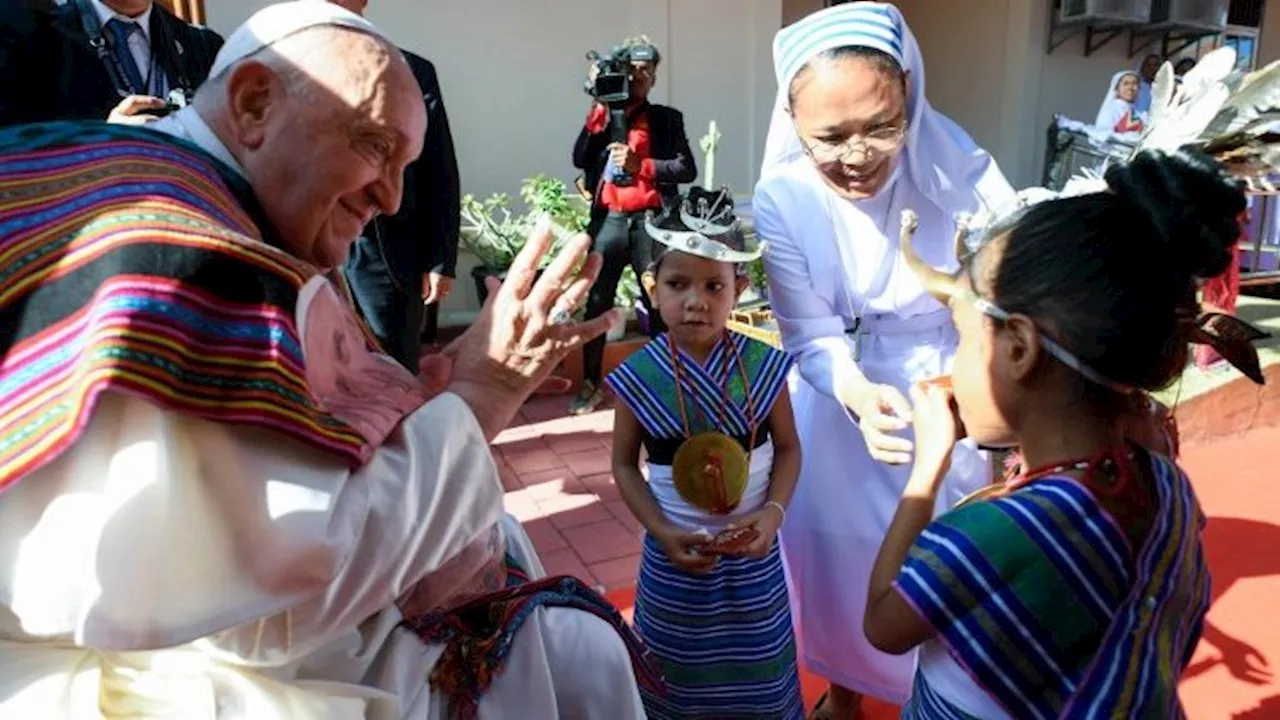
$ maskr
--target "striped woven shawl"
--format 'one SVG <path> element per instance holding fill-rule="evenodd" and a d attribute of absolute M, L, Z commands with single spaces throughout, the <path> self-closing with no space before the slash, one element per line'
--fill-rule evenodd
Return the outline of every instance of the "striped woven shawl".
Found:
<path fill-rule="evenodd" d="M 0 492 L 58 456 L 74 443 L 89 422 L 102 392 L 115 391 L 145 398 L 166 409 L 209 420 L 270 428 L 359 464 L 370 444 L 350 426 L 322 411 L 308 387 L 295 319 L 298 291 L 318 271 L 270 245 L 251 190 L 237 174 L 192 145 L 146 130 L 92 123 L 52 123 L 0 129 L 0 391 Z"/>
<path fill-rule="evenodd" d="M 1155 522 L 1142 547 L 1132 548 L 1119 526 L 1084 486 L 1069 477 L 1047 477 L 999 499 L 967 503 L 936 520 L 916 540 L 895 586 L 934 627 L 955 658 L 1014 717 L 1028 720 L 1062 718 L 1183 718 L 1176 685 L 1199 639 L 1209 597 L 1209 576 L 1199 535 L 1205 521 L 1186 476 L 1166 457 L 1151 455 L 1158 505 Z"/>

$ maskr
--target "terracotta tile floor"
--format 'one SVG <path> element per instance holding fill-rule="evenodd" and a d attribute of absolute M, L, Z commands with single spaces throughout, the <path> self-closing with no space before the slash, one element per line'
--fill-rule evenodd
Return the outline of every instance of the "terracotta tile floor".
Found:
<path fill-rule="evenodd" d="M 583 417 L 567 417 L 568 396 L 546 396 L 529 401 L 516 420 L 493 444 L 506 488 L 506 509 L 523 523 L 549 575 L 570 574 L 597 585 L 629 618 L 639 562 L 641 528 L 624 504 L 611 475 L 610 448 L 613 413 L 608 408 Z M 808 673 L 801 673 L 806 704 L 811 708 L 825 688 L 825 683 Z M 896 708 L 870 700 L 864 709 L 865 720 L 887 720 L 899 716 Z"/>
<path fill-rule="evenodd" d="M 633 585 L 639 562 L 640 528 L 621 499 L 610 471 L 610 443 L 613 413 L 607 409 L 582 417 L 566 417 L 568 396 L 549 396 L 532 399 L 524 408 L 516 422 L 495 440 L 494 446 L 506 490 L 506 509 L 524 524 L 549 574 L 573 574 L 607 591 L 627 588 Z"/>
<path fill-rule="evenodd" d="M 1275 447 L 1280 446 L 1280 426 L 1184 448 L 1182 463 L 1194 479 L 1209 523 L 1204 537 L 1215 580 L 1214 602 L 1204 638 L 1180 687 L 1189 719 L 1280 720 L 1280 623 L 1276 623 L 1276 597 L 1280 597 L 1280 565 L 1275 548 L 1280 547 L 1280 488 L 1274 480 Z M 530 401 L 514 424 L 494 442 L 506 487 L 506 508 L 523 522 L 550 575 L 571 574 L 598 585 L 628 615 L 639 557 L 639 528 L 619 496 L 609 470 L 609 447 L 613 414 L 609 409 L 580 418 L 565 418 L 568 397 L 547 396 Z M 864 715 L 870 720 L 884 720 L 898 715 L 894 708 L 873 704 Z M 806 701 L 813 704 L 823 685 L 817 678 L 803 674 Z"/>

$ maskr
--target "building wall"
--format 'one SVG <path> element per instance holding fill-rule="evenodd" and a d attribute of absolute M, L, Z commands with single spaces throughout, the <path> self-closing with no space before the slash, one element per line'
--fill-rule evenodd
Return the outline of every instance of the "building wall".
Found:
<path fill-rule="evenodd" d="M 1152 48 L 1140 51 L 1137 57 L 1128 57 L 1128 34 L 1123 34 L 1086 58 L 1083 37 L 1072 38 L 1048 53 L 1047 29 L 1053 0 L 896 0 L 918 41 L 925 60 L 926 94 L 933 106 L 954 119 L 994 156 L 1015 186 L 1040 183 L 1046 143 L 1046 131 L 1057 112 L 1088 123 L 1094 119 L 1113 72 L 1135 67 Z M 1280 58 L 1280 10 L 1265 13 L 1259 46 L 1261 63 Z M 790 22 L 822 7 L 822 0 L 783 0 L 783 21 Z"/>
<path fill-rule="evenodd" d="M 920 44 L 926 63 L 928 97 L 934 106 L 960 123 L 994 155 L 1014 185 L 1038 184 L 1042 170 L 1046 131 L 1056 112 L 1087 122 L 1094 118 L 1112 73 L 1135 66 L 1142 58 L 1127 58 L 1127 36 L 1119 37 L 1087 58 L 1083 53 L 1084 38 L 1072 38 L 1047 55 L 1048 0 L 955 0 L 945 4 L 920 0 L 898 0 Z"/>
<path fill-rule="evenodd" d="M 464 193 L 516 192 L 522 178 L 543 172 L 572 181 L 569 153 L 588 103 L 580 88 L 587 49 L 606 50 L 626 35 L 646 32 L 665 53 L 653 99 L 683 109 L 696 156 L 702 161 L 697 142 L 713 118 L 723 135 L 717 157 L 717 182 L 728 182 L 738 193 L 749 193 L 758 171 L 776 90 L 772 72 L 771 43 L 777 29 L 823 7 L 823 0 L 516 0 L 476 0 L 422 3 L 417 0 L 372 0 L 368 16 L 398 43 L 433 60 L 438 66 L 458 150 Z M 1083 36 L 1068 40 L 1048 55 L 1046 33 L 1052 0 L 897 0 L 921 47 L 926 67 L 926 93 L 933 106 L 957 121 L 996 158 L 1015 187 L 1040 183 L 1047 129 L 1056 113 L 1091 122 L 1115 70 L 1135 67 L 1142 57 L 1129 58 L 1125 34 L 1085 58 Z M 267 0 L 218 0 L 209 4 L 209 25 L 226 35 Z M 1259 52 L 1263 63 L 1280 58 L 1280 12 L 1265 13 Z M 446 305 L 446 322 L 466 322 L 477 304 L 469 283 L 463 282 Z M 470 269 L 464 258 L 459 273 Z"/>
<path fill-rule="evenodd" d="M 581 87 L 588 64 L 583 55 L 590 49 L 605 51 L 629 35 L 648 33 L 664 55 L 652 99 L 682 109 L 695 155 L 702 166 L 698 142 L 714 118 L 722 136 L 717 157 L 716 183 L 729 183 L 736 191 L 749 193 L 758 171 L 774 99 L 770 46 L 781 21 L 781 0 L 610 0 L 475 0 L 440 2 L 413 0 L 371 0 L 367 16 L 398 44 L 433 61 L 438 68 L 458 154 L 463 191 L 483 196 L 495 192 L 517 193 L 521 179 L 543 172 L 572 182 L 571 148 L 590 104 Z M 218 0 L 208 3 L 209 25 L 226 36 L 255 10 L 268 4 L 266 0 Z M 477 305 L 470 282 L 461 282 L 444 308 L 447 322 L 464 322 Z M 464 261 L 459 277 L 470 268 Z"/>
<path fill-rule="evenodd" d="M 783 0 L 782 5 L 782 26 L 789 25 L 807 15 L 820 9 L 824 6 L 823 0 Z"/>
<path fill-rule="evenodd" d="M 1093 121 L 1114 72 L 1136 67 L 1144 55 L 1159 49 L 1157 45 L 1141 50 L 1136 57 L 1128 57 L 1128 36 L 1126 32 L 1086 58 L 1083 37 L 1071 38 L 1048 54 L 1047 31 L 1052 0 L 954 0 L 945 4 L 920 0 L 898 0 L 920 42 L 928 70 L 928 95 L 936 107 L 955 118 L 985 147 L 991 150 L 1014 185 L 1022 186 L 1040 183 L 1046 145 L 1046 130 L 1057 113 L 1085 122 Z M 1259 66 L 1280 58 L 1280 11 L 1264 12 L 1259 44 Z"/>
<path fill-rule="evenodd" d="M 1263 11 L 1262 24 L 1259 41 L 1259 67 L 1276 60 L 1280 59 L 1280 6 L 1270 6 L 1264 5 Z"/>
<path fill-rule="evenodd" d="M 1001 99 L 1005 91 L 1004 73 L 1006 49 L 1001 41 L 1005 35 L 1004 20 L 1010 0 L 952 0 L 946 4 L 925 0 L 907 0 L 897 3 L 915 36 L 924 59 L 925 95 L 933 106 L 957 122 L 1001 160 L 997 145 L 1001 135 Z"/>

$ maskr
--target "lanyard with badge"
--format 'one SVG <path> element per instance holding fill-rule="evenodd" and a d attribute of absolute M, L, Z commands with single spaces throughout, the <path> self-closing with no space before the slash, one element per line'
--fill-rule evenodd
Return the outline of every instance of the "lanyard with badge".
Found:
<path fill-rule="evenodd" d="M 143 81 L 143 87 L 135 91 L 128 81 L 128 75 L 119 59 L 109 48 L 97 13 L 88 0 L 75 0 L 82 27 L 91 46 L 104 66 L 118 94 L 122 99 L 137 94 L 151 94 L 153 82 L 157 79 L 157 63 L 155 50 L 151 51 L 147 74 Z M 179 86 L 169 93 L 168 102 L 178 107 L 186 106 L 186 95 Z M 123 51 L 130 51 L 126 46 Z"/>

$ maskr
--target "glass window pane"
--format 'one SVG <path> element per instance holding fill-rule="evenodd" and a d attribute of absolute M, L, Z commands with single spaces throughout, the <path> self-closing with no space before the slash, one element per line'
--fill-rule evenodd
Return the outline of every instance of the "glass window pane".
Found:
<path fill-rule="evenodd" d="M 1256 42 L 1254 38 L 1250 37 L 1240 37 L 1237 49 L 1238 54 L 1237 67 L 1244 68 L 1249 68 L 1253 67 Z"/>

